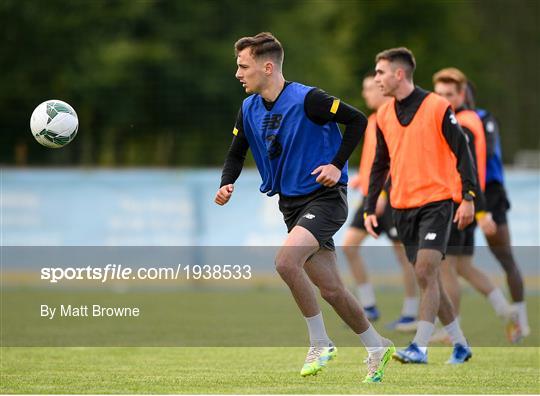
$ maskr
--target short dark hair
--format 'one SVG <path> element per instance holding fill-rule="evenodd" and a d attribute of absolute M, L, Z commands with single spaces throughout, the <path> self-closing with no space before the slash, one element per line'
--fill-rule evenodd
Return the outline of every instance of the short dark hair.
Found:
<path fill-rule="evenodd" d="M 238 56 L 238 53 L 247 48 L 250 48 L 251 55 L 256 59 L 265 58 L 269 58 L 271 59 L 281 66 L 284 56 L 284 51 L 280 42 L 274 37 L 272 33 L 266 32 L 262 32 L 254 36 L 243 37 L 236 41 L 234 48 L 235 48 L 235 55 Z"/>
<path fill-rule="evenodd" d="M 392 63 L 400 63 L 404 65 L 407 79 L 412 80 L 413 73 L 416 67 L 416 62 L 413 53 L 408 48 L 404 47 L 394 48 L 385 50 L 377 54 L 375 58 L 376 63 L 382 60 L 386 60 Z"/>
<path fill-rule="evenodd" d="M 375 70 L 372 69 L 368 71 L 364 74 L 363 78 L 364 80 L 369 78 L 373 78 L 377 75 L 376 74 Z"/>

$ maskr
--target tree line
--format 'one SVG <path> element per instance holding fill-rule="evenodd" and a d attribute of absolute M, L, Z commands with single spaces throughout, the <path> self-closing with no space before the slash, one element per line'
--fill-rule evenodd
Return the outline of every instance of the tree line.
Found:
<path fill-rule="evenodd" d="M 495 113 L 501 124 L 505 160 L 510 162 L 518 149 L 539 149 L 536 114 L 539 104 L 539 3 L 534 0 L 509 1 L 499 0 L 455 1 L 415 0 L 354 1 L 306 0 L 301 1 L 271 0 L 178 1 L 146 0 L 24 1 L 4 0 L 0 2 L 2 49 L 0 61 L 1 164 L 8 165 L 152 166 L 215 166 L 221 164 L 229 144 L 236 115 L 245 94 L 234 76 L 236 68 L 232 44 L 240 37 L 264 31 L 272 31 L 285 46 L 284 74 L 288 79 L 320 87 L 368 113 L 360 94 L 363 75 L 374 67 L 374 55 L 382 49 L 404 45 L 414 51 L 417 61 L 416 84 L 431 90 L 431 74 L 443 67 L 454 66 L 463 70 L 478 87 L 478 104 Z M 79 134 L 73 142 L 59 150 L 46 149 L 36 144 L 29 130 L 29 118 L 34 108 L 45 99 L 61 99 L 71 104 L 77 111 L 80 123 Z M 358 163 L 358 149 L 351 162 Z"/>

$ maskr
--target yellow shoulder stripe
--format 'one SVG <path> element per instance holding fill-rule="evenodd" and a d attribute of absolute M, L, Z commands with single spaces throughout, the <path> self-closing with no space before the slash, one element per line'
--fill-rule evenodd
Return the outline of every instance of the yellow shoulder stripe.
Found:
<path fill-rule="evenodd" d="M 235 127 L 233 130 L 232 134 L 233 132 L 233 136 L 234 134 L 236 136 L 238 133 L 238 129 Z"/>
<path fill-rule="evenodd" d="M 337 111 L 340 103 L 340 100 L 338 99 L 334 99 L 333 103 L 331 107 L 330 111 L 332 114 L 336 114 Z"/>

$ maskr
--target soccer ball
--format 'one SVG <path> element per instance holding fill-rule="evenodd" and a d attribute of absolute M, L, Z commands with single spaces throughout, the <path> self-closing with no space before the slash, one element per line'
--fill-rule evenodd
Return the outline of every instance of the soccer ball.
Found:
<path fill-rule="evenodd" d="M 51 148 L 59 148 L 65 146 L 75 138 L 78 130 L 78 118 L 74 109 L 68 104 L 59 100 L 47 100 L 36 107 L 31 117 L 30 126 L 33 135 L 38 142 L 44 146 Z"/>

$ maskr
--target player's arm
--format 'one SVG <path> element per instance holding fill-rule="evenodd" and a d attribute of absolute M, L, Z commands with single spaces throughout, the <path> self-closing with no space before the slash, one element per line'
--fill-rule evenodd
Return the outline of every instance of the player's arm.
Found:
<path fill-rule="evenodd" d="M 461 127 L 460 127 L 454 114 L 449 106 L 444 116 L 442 128 L 444 137 L 457 160 L 457 169 L 461 178 L 462 190 L 462 201 L 456 212 L 454 219 L 458 224 L 458 229 L 463 229 L 473 221 L 474 217 L 474 204 L 473 200 L 477 198 L 480 189 L 477 180 L 477 174 L 472 155 L 468 145 L 467 138 Z"/>
<path fill-rule="evenodd" d="M 225 160 L 222 172 L 220 187 L 217 192 L 215 198 L 215 202 L 220 205 L 226 204 L 229 200 L 234 190 L 234 184 L 238 178 L 242 170 L 246 155 L 249 148 L 249 144 L 243 132 L 242 109 L 240 109 L 235 126 L 233 130 L 233 139 Z"/>
<path fill-rule="evenodd" d="M 341 171 L 352 153 L 360 141 L 364 133 L 367 126 L 367 119 L 361 111 L 346 103 L 341 101 L 318 88 L 313 88 L 306 96 L 304 104 L 304 108 L 308 118 L 319 125 L 323 125 L 329 122 L 334 122 L 345 125 L 345 129 L 343 135 L 341 144 L 336 154 L 330 164 L 320 166 L 311 173 L 318 174 L 316 181 L 325 186 L 333 186 L 338 182 L 341 176 Z"/>
<path fill-rule="evenodd" d="M 480 227 L 487 236 L 495 234 L 496 230 L 496 223 L 493 221 L 491 213 L 487 211 L 487 207 L 485 195 L 481 188 L 478 188 L 475 202 L 476 206 L 475 211 L 476 209 L 475 217 Z M 468 139 L 469 150 L 473 159 L 473 163 L 479 165 L 476 152 L 476 146 L 478 143 L 475 139 L 474 133 L 466 127 L 462 126 L 463 131 Z M 484 172 L 480 172 L 476 174 L 478 179 L 478 174 L 485 174 L 485 169 Z M 480 183 L 477 179 L 477 186 L 480 187 Z"/>
<path fill-rule="evenodd" d="M 486 142 L 486 154 L 487 158 L 492 157 L 495 153 L 496 148 L 499 137 L 499 126 L 494 116 L 488 113 L 482 120 L 485 132 Z"/>
<path fill-rule="evenodd" d="M 375 212 L 376 217 L 381 217 L 384 213 L 385 210 L 388 203 L 388 196 L 390 189 L 391 184 L 390 177 L 387 177 L 387 181 L 386 181 L 380 194 L 377 200 Z"/>
<path fill-rule="evenodd" d="M 388 174 L 390 166 L 390 158 L 388 148 L 382 132 L 378 126 L 376 134 L 377 138 L 376 150 L 374 159 L 371 170 L 367 197 L 365 201 L 364 212 L 364 224 L 368 233 L 377 239 L 378 235 L 374 231 L 374 227 L 378 226 L 376 211 L 377 202 L 383 188 L 389 182 Z"/>

